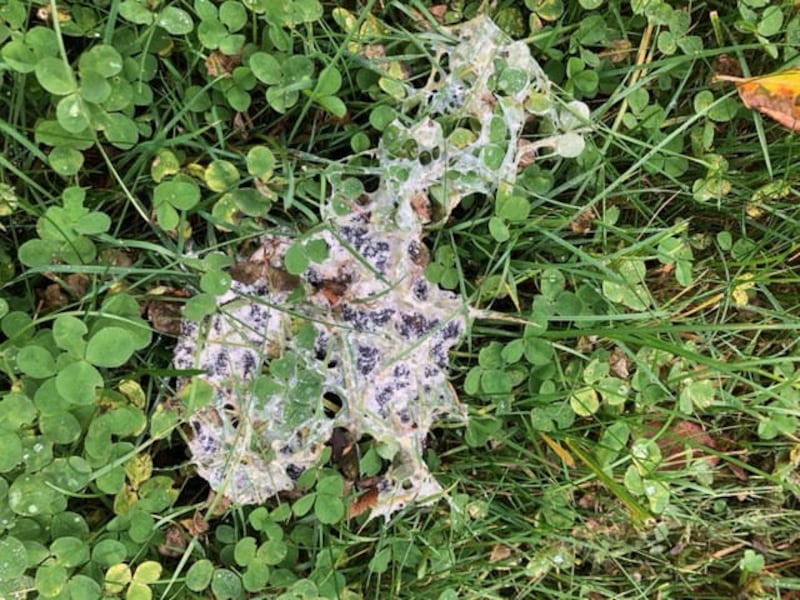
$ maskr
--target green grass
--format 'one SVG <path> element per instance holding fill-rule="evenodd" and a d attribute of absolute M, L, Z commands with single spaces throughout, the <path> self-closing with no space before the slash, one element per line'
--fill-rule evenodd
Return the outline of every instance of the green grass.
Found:
<path fill-rule="evenodd" d="M 437 426 L 428 437 L 425 459 L 450 500 L 397 512 L 386 522 L 337 515 L 381 467 L 380 444 L 364 438 L 349 457 L 324 454 L 323 464 L 302 476 L 300 488 L 255 507 L 228 504 L 195 473 L 187 448 L 192 402 L 170 361 L 182 308 L 199 317 L 215 309 L 212 279 L 255 249 L 264 235 L 301 236 L 323 223 L 320 211 L 338 177 L 355 177 L 371 190 L 378 178 L 377 144 L 394 114 L 410 124 L 419 118 L 396 80 L 422 87 L 432 69 L 446 68 L 432 52 L 440 9 L 425 2 L 358 2 L 343 14 L 332 1 L 244 2 L 228 0 L 225 17 L 208 12 L 214 3 L 62 2 L 59 26 L 34 14 L 56 4 L 9 0 L 0 9 L 0 596 L 56 598 L 113 596 L 175 598 L 792 598 L 800 587 L 797 522 L 800 515 L 798 333 L 800 329 L 800 215 L 795 134 L 743 108 L 732 88 L 709 82 L 725 56 L 743 73 L 761 74 L 794 63 L 800 20 L 792 2 L 698 2 L 687 8 L 640 1 L 449 3 L 443 19 L 454 24 L 485 10 L 515 38 L 524 39 L 557 87 L 560 100 L 579 99 L 591 108 L 586 148 L 576 159 L 540 158 L 520 171 L 514 193 L 528 208 L 508 208 L 501 194 L 469 196 L 427 235 L 429 279 L 463 296 L 476 318 L 450 358 L 451 384 L 470 413 L 467 428 Z M 125 66 L 108 78 L 119 97 L 92 102 L 85 130 L 54 134 L 58 103 L 66 94 L 105 94 L 85 73 L 100 68 L 79 59 L 100 40 L 116 49 Z M 210 74 L 208 58 L 243 35 L 244 56 L 234 77 Z M 254 52 L 301 60 L 278 74 L 249 67 Z M 14 47 L 35 25 L 53 32 L 29 43 L 35 56 L 22 65 Z M 176 181 L 190 186 L 186 196 L 154 206 L 155 189 Z M 316 77 L 326 65 L 341 73 L 341 87 L 324 94 Z M 82 207 L 64 210 L 63 191 L 85 187 Z M 265 148 L 275 161 L 268 169 L 247 154 L 254 147 Z M 225 191 L 255 187 L 261 195 L 224 198 Z M 308 61 L 316 70 L 310 80 L 290 80 Z M 532 142 L 546 135 L 534 119 L 524 136 Z M 236 183 L 219 182 L 229 164 Z"/>

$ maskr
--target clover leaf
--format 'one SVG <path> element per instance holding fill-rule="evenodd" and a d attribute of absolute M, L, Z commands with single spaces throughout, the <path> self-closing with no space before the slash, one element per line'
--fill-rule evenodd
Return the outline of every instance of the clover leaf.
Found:
<path fill-rule="evenodd" d="M 126 363 L 135 350 L 134 343 L 128 331 L 120 327 L 112 327 L 102 328 L 94 334 L 88 342 L 86 349 L 86 360 L 93 365 L 104 367 L 118 367 Z"/>
<path fill-rule="evenodd" d="M 13 536 L 10 536 L 0 541 L 0 580 L 9 581 L 22 575 L 27 567 L 27 553 L 25 547 L 22 542 Z"/>
<path fill-rule="evenodd" d="M 78 65 L 82 78 L 89 72 L 94 72 L 105 78 L 111 77 L 120 73 L 123 68 L 123 59 L 119 52 L 112 46 L 104 44 L 94 46 L 80 55 Z"/>
<path fill-rule="evenodd" d="M 272 177 L 276 162 L 275 156 L 270 149 L 264 146 L 253 146 L 248 152 L 246 159 L 248 173 L 253 176 L 257 177 L 263 181 L 269 180 Z"/>
<path fill-rule="evenodd" d="M 15 513 L 23 516 L 38 517 L 44 515 L 52 515 L 64 511 L 67 505 L 65 496 L 47 484 L 43 475 L 26 473 L 17 477 L 9 487 L 8 496 L 8 505 Z"/>
<path fill-rule="evenodd" d="M 159 224 L 166 230 L 173 230 L 178 226 L 179 220 L 178 210 L 190 210 L 200 201 L 200 190 L 196 183 L 187 177 L 182 177 L 159 183 L 154 189 L 153 202 Z"/>
<path fill-rule="evenodd" d="M 0 455 L 0 473 L 6 473 L 13 470 L 18 465 L 22 462 L 23 448 L 19 435 L 15 432 L 4 431 L 0 431 L 0 443 L 3 451 Z M 2 567 L 0 567 L 0 574 L 2 571 Z"/>
<path fill-rule="evenodd" d="M 67 131 L 71 133 L 80 133 L 88 127 L 90 122 L 90 112 L 86 103 L 80 94 L 76 92 L 63 97 L 59 102 L 56 111 L 57 122 Z"/>
<path fill-rule="evenodd" d="M 81 360 L 70 364 L 59 371 L 55 383 L 59 395 L 71 404 L 80 405 L 92 404 L 95 400 L 96 389 L 103 386 L 104 380 L 95 367 L 85 360 Z"/>
<path fill-rule="evenodd" d="M 41 59 L 36 63 L 35 70 L 36 77 L 42 87 L 47 91 L 55 95 L 63 95 L 71 93 L 77 89 L 77 82 L 74 74 L 69 65 L 62 59 L 50 56 Z"/>
<path fill-rule="evenodd" d="M 184 35 L 189 33 L 195 28 L 191 15 L 184 10 L 175 6 L 168 6 L 160 11 L 151 11 L 149 7 L 150 3 L 137 0 L 124 0 L 119 5 L 119 14 L 125 19 L 133 23 L 141 25 L 150 25 L 155 24 L 162 28 L 169 33 L 175 35 Z"/>
<path fill-rule="evenodd" d="M 210 585 L 214 570 L 213 563 L 207 559 L 201 559 L 194 563 L 187 572 L 185 582 L 190 591 L 198 592 L 202 591 Z"/>
<path fill-rule="evenodd" d="M 51 353 L 45 348 L 39 345 L 29 345 L 22 348 L 17 355 L 17 366 L 22 372 L 31 377 L 38 379 L 43 379 L 52 376 L 56 370 L 55 361 Z"/>
<path fill-rule="evenodd" d="M 201 21 L 198 27 L 198 37 L 203 46 L 212 50 L 219 49 L 223 54 L 231 56 L 239 53 L 245 42 L 245 37 L 237 32 L 242 29 L 247 22 L 247 12 L 240 2 L 235 2 L 231 0 L 226 0 L 218 8 L 208 1 L 196 2 L 196 9 Z"/>
<path fill-rule="evenodd" d="M 4 46 L 0 52 L 0 56 L 8 65 L 11 69 L 20 73 L 30 73 L 35 71 L 37 65 L 42 59 L 55 56 L 58 52 L 58 44 L 57 37 L 54 31 L 45 27 L 37 26 L 32 28 L 23 35 L 14 39 Z"/>
<path fill-rule="evenodd" d="M 73 316 L 67 315 L 59 315 L 54 322 L 52 331 L 54 340 L 57 346 L 66 352 L 74 358 L 80 358 L 84 356 L 85 343 L 83 336 L 89 331 L 84 322 Z"/>
<path fill-rule="evenodd" d="M 342 78 L 340 72 L 335 67 L 329 66 L 324 69 L 320 74 L 315 87 L 310 94 L 311 98 L 332 114 L 340 118 L 346 114 L 347 109 L 343 101 L 335 95 L 341 87 L 342 83 Z"/>
<path fill-rule="evenodd" d="M 79 264 L 92 262 L 96 256 L 96 249 L 93 242 L 86 236 L 104 233 L 110 226 L 110 218 L 104 213 L 97 211 L 91 211 L 83 206 L 85 189 L 77 187 L 68 187 L 63 192 L 63 207 L 51 206 L 37 222 L 37 231 L 40 238 L 27 241 L 19 249 L 19 260 L 28 266 L 40 266 L 49 264 L 56 259 L 60 259 L 69 264 Z"/>
<path fill-rule="evenodd" d="M 207 186 L 212 190 L 216 192 L 223 192 L 228 190 L 238 184 L 240 178 L 239 173 L 235 165 L 228 161 L 224 160 L 216 160 L 211 162 L 205 170 L 204 175 L 204 179 Z"/>
<path fill-rule="evenodd" d="M 158 14 L 155 20 L 156 24 L 164 29 L 169 33 L 175 35 L 185 35 L 191 32 L 195 26 L 189 13 L 175 6 L 167 6 Z"/>
<path fill-rule="evenodd" d="M 296 55 L 288 57 L 281 63 L 272 55 L 262 52 L 256 52 L 250 59 L 250 67 L 257 79 L 270 86 L 267 90 L 266 97 L 269 104 L 276 112 L 283 113 L 296 104 L 301 90 L 311 90 L 314 86 L 314 65 L 311 59 L 302 55 Z M 335 76 L 328 72 L 322 90 L 331 89 L 335 84 Z"/>

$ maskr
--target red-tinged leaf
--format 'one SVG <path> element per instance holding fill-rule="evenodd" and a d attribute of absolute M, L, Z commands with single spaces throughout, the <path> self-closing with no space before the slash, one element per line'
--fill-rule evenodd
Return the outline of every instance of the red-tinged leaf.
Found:
<path fill-rule="evenodd" d="M 795 68 L 767 75 L 748 78 L 742 78 L 726 75 L 716 75 L 715 80 L 730 81 L 736 84 L 738 93 L 747 108 L 756 110 L 770 117 L 787 128 L 800 132 L 800 107 L 797 103 L 800 98 L 800 69 Z"/>

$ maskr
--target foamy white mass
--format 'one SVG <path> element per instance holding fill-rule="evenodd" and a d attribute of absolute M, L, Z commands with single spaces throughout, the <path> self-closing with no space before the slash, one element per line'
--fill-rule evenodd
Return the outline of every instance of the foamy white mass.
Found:
<path fill-rule="evenodd" d="M 323 240 L 328 247 L 327 260 L 312 264 L 292 285 L 288 285 L 283 260 L 292 239 L 271 235 L 248 261 L 260 266 L 262 275 L 246 283 L 235 280 L 229 292 L 218 298 L 219 311 L 201 323 L 184 320 L 174 362 L 179 369 L 203 369 L 195 378 L 213 386 L 213 401 L 188 417 L 194 431 L 189 443 L 198 472 L 216 490 L 237 503 L 259 503 L 281 491 L 291 490 L 302 471 L 316 464 L 335 427 L 345 428 L 355 440 L 369 435 L 391 456 L 371 515 L 389 515 L 411 503 L 426 504 L 443 496 L 443 490 L 422 459 L 426 437 L 435 424 L 446 421 L 465 424 L 466 412 L 448 381 L 448 354 L 467 329 L 469 311 L 462 297 L 431 284 L 424 275 L 427 252 L 423 240 L 425 226 L 443 222 L 466 195 L 477 193 L 492 197 L 499 185 L 512 185 L 521 164 L 543 149 L 566 156 L 579 154 L 588 110 L 582 103 L 557 104 L 549 81 L 523 42 L 512 42 L 488 18 L 482 17 L 450 30 L 450 44 L 441 36 L 423 38 L 438 63 L 424 89 L 409 89 L 418 119 L 408 115 L 386 127 L 379 154 L 380 182 L 376 191 L 346 205 L 336 183 L 323 215 L 325 226 L 305 236 L 304 241 Z M 523 126 L 534 113 L 553 134 L 520 144 Z M 297 300 L 293 285 L 302 287 L 302 299 Z"/>

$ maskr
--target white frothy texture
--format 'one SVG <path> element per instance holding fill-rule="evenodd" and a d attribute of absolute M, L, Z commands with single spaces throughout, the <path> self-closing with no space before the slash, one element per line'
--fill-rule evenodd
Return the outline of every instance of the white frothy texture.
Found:
<path fill-rule="evenodd" d="M 548 80 L 523 42 L 512 42 L 486 17 L 452 29 L 454 43 L 433 48 L 436 59 L 448 69 L 436 73 L 422 90 L 408 90 L 419 102 L 420 119 L 409 127 L 395 120 L 384 133 L 379 156 L 381 179 L 377 190 L 356 203 L 344 201 L 336 176 L 330 202 L 324 209 L 325 227 L 305 236 L 306 241 L 323 240 L 328 248 L 328 259 L 310 266 L 299 278 L 303 300 L 290 302 L 290 286 L 276 285 L 268 273 L 283 273 L 283 258 L 292 241 L 279 235 L 264 239 L 263 247 L 248 260 L 264 267 L 265 276 L 248 284 L 235 281 L 230 291 L 218 299 L 219 311 L 201 323 L 184 321 L 174 361 L 179 369 L 201 369 L 206 373 L 195 377 L 213 388 L 213 401 L 188 417 L 195 432 L 189 444 L 199 474 L 217 491 L 239 504 L 258 503 L 280 492 L 292 489 L 299 474 L 316 464 L 335 428 L 346 428 L 355 440 L 369 435 L 391 458 L 378 488 L 378 498 L 371 514 L 387 516 L 411 503 L 431 503 L 444 495 L 423 459 L 426 436 L 437 422 L 466 423 L 466 412 L 448 381 L 448 352 L 466 332 L 469 311 L 462 298 L 426 281 L 423 226 L 445 221 L 464 196 L 476 193 L 491 196 L 499 185 L 512 185 L 522 159 L 543 148 L 572 157 L 582 149 L 581 120 L 589 113 L 580 102 L 557 107 Z M 532 111 L 554 132 L 552 136 L 520 145 L 520 134 Z M 331 411 L 330 400 L 342 404 L 338 412 Z"/>

